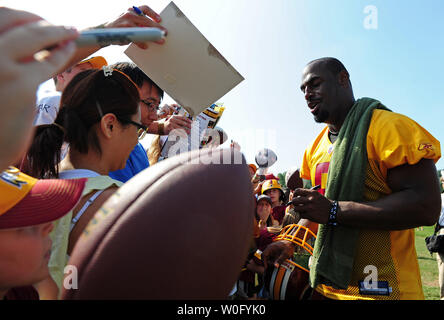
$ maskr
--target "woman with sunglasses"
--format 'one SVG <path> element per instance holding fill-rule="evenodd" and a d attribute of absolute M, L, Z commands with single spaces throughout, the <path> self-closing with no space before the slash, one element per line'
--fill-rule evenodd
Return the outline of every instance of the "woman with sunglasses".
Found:
<path fill-rule="evenodd" d="M 91 218 L 101 206 L 123 183 L 108 177 L 109 172 L 124 168 L 129 155 L 140 139 L 145 135 L 146 127 L 140 124 L 139 95 L 136 85 L 124 74 L 116 70 L 106 74 L 103 70 L 86 70 L 75 76 L 65 89 L 61 98 L 61 107 L 54 124 L 37 127 L 36 134 L 28 154 L 30 173 L 40 178 L 57 178 L 66 179 L 89 178 L 82 199 L 73 211 L 55 223 L 55 227 L 51 235 L 53 242 L 51 258 L 49 264 L 52 277 L 60 289 L 63 279 L 63 271 L 74 245 Z M 69 143 L 68 152 L 61 162 L 62 143 Z"/>

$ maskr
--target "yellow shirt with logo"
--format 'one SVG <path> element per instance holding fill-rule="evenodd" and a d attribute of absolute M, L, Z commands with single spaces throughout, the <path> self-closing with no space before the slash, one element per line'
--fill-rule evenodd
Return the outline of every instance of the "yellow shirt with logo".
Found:
<path fill-rule="evenodd" d="M 340 290 L 324 285 L 320 285 L 315 289 L 325 296 L 332 299 L 380 299 L 384 300 L 399 299 L 424 299 L 415 246 L 414 229 L 391 231 L 363 229 L 360 233 L 356 253 L 351 281 L 349 287 L 345 290 Z M 367 149 L 369 164 L 366 174 L 364 197 L 365 201 L 373 201 L 392 193 L 387 183 L 387 170 L 405 164 L 416 165 L 422 158 L 438 161 L 441 155 L 440 142 L 413 120 L 403 115 L 383 110 L 374 110 L 367 137 Z M 319 192 L 325 194 L 328 170 L 334 147 L 328 137 L 328 128 L 326 126 L 305 152 L 301 168 L 301 177 L 311 181 L 312 185 L 321 185 Z M 381 295 L 375 294 L 364 289 L 360 292 L 359 283 L 365 280 L 368 276 L 377 277 L 378 281 L 388 289 Z"/>

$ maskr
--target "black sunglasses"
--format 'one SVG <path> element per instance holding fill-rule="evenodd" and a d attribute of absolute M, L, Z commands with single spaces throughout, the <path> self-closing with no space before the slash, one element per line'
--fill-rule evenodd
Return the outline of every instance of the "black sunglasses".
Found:
<path fill-rule="evenodd" d="M 119 121 L 123 123 L 131 124 L 137 127 L 138 129 L 137 134 L 138 132 L 138 139 L 140 140 L 144 138 L 146 134 L 148 129 L 145 125 L 135 122 L 131 120 L 127 119 L 118 118 Z"/>

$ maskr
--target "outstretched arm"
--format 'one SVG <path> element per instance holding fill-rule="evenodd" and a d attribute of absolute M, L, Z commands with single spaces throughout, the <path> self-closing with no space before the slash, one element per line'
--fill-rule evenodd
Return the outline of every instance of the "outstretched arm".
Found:
<path fill-rule="evenodd" d="M 374 202 L 361 203 L 349 201 L 338 201 L 339 207 L 337 221 L 340 225 L 364 228 L 390 230 L 399 230 L 412 228 L 425 225 L 433 225 L 437 221 L 440 211 L 440 192 L 436 168 L 433 161 L 428 159 L 423 159 L 413 166 L 407 164 L 390 169 L 387 174 L 387 183 L 393 193 Z M 332 206 L 332 200 L 326 198 L 320 194 L 309 190 L 297 189 L 294 194 L 293 202 L 303 218 L 316 222 L 324 224 L 328 222 L 329 213 Z"/>
<path fill-rule="evenodd" d="M 425 225 L 433 225 L 439 217 L 441 205 L 440 198 L 440 191 L 434 161 L 427 159 L 423 159 L 414 165 L 402 165 L 389 170 L 387 176 L 387 182 L 393 193 L 374 202 L 361 203 L 348 201 L 340 201 L 337 219 L 338 224 L 355 227 L 388 230 L 399 230 L 412 228 Z M 316 191 L 304 189 L 297 189 L 294 193 L 293 203 L 304 219 L 300 222 L 310 227 L 314 223 L 327 224 L 333 201 L 326 198 Z M 292 256 L 294 251 L 294 246 L 290 241 L 282 240 L 269 245 L 263 254 L 266 267 L 276 266 Z"/>
<path fill-rule="evenodd" d="M 141 16 L 135 13 L 134 9 L 130 8 L 115 19 L 97 26 L 88 29 L 101 28 L 118 28 L 141 27 L 155 27 L 167 31 L 165 28 L 160 25 L 161 19 L 159 15 L 147 5 L 143 5 L 138 8 L 143 12 L 145 16 Z M 74 56 L 60 71 L 60 72 L 84 59 L 102 48 L 98 44 L 97 46 L 77 48 Z M 148 49 L 148 44 L 144 43 L 136 43 L 141 49 Z M 154 43 L 163 44 L 166 40 L 161 40 Z"/>

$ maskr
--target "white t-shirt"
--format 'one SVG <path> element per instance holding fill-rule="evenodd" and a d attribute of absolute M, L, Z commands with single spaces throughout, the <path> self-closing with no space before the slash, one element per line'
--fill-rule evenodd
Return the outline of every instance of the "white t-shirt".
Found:
<path fill-rule="evenodd" d="M 50 124 L 56 119 L 59 108 L 61 96 L 61 92 L 55 91 L 39 91 L 37 95 L 36 110 L 36 115 L 33 124 L 34 126 Z"/>

